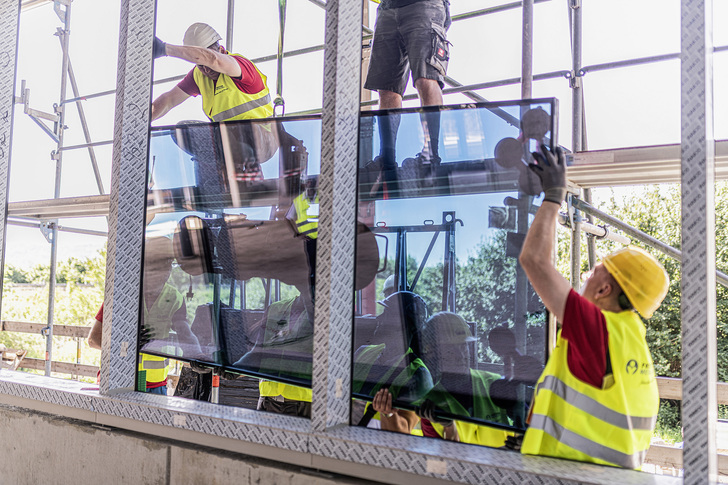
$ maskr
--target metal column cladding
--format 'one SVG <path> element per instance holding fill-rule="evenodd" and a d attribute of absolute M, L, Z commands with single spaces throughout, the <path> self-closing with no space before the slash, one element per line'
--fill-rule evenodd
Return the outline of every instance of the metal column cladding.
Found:
<path fill-rule="evenodd" d="M 326 2 L 326 19 L 322 129 L 321 170 L 319 182 L 320 210 L 316 264 L 316 297 L 314 333 L 312 426 L 317 432 L 341 424 L 348 424 L 351 398 L 351 349 L 352 343 L 354 247 L 356 220 L 356 189 L 358 153 L 362 9 L 360 0 L 341 0 Z"/>
<path fill-rule="evenodd" d="M 14 89 L 16 72 L 17 42 L 19 27 L 20 1 L 14 0 L 0 0 L 0 206 L 1 210 L 0 215 L 0 261 L 4 261 L 8 186 L 13 120 Z"/>
<path fill-rule="evenodd" d="M 136 371 L 137 316 L 139 305 L 146 171 L 152 76 L 152 47 L 155 13 L 155 0 L 123 0 L 121 4 L 120 29 L 112 168 L 112 182 L 110 196 L 108 240 L 101 370 L 101 391 L 105 393 L 118 388 L 133 389 Z"/>
<path fill-rule="evenodd" d="M 712 56 L 712 0 L 682 0 L 681 5 L 681 136 L 682 224 L 682 286 L 681 290 L 683 395 L 682 410 L 685 443 L 684 452 L 685 484 L 712 483 L 717 479 L 717 461 L 715 435 L 717 415 L 716 376 L 716 312 L 714 170 L 713 108 L 712 89 L 713 79 Z"/>

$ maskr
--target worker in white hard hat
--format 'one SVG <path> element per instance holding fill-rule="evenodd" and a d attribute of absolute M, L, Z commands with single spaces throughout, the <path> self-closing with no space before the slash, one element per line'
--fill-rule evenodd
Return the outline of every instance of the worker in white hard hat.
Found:
<path fill-rule="evenodd" d="M 152 104 L 152 120 L 158 119 L 191 96 L 202 95 L 205 114 L 212 121 L 217 122 L 244 119 L 267 118 L 273 116 L 273 106 L 266 82 L 266 76 L 259 71 L 253 62 L 238 54 L 231 54 L 219 43 L 223 38 L 210 26 L 203 23 L 195 23 L 188 28 L 183 37 L 183 45 L 167 44 L 155 37 L 153 53 L 154 58 L 169 56 L 185 60 L 196 65 L 179 84 L 154 100 Z"/>
<path fill-rule="evenodd" d="M 521 449 L 522 453 L 551 456 L 633 469 L 640 468 L 648 449 L 658 410 L 659 400 L 652 360 L 645 338 L 645 326 L 636 312 L 648 319 L 659 306 L 668 291 L 669 279 L 662 265 L 646 251 L 630 246 L 610 254 L 594 267 L 578 294 L 557 270 L 552 262 L 557 214 L 566 194 L 566 169 L 564 155 L 560 147 L 554 152 L 542 145 L 540 153 L 533 153 L 535 162 L 528 167 L 540 177 L 545 196 L 525 239 L 519 260 L 533 287 L 547 308 L 561 324 L 556 345 L 539 380 Z"/>

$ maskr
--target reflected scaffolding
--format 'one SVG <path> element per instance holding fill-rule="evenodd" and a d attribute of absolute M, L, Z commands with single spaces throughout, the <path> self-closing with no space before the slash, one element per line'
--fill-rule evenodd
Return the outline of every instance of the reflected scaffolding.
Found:
<path fill-rule="evenodd" d="M 460 441 L 496 447 L 504 446 L 507 436 L 525 428 L 525 419 L 535 385 L 546 360 L 547 312 L 516 261 L 526 233 L 541 199 L 540 181 L 527 167 L 532 153 L 542 145 L 556 146 L 557 103 L 552 99 L 362 113 L 360 131 L 358 220 L 376 234 L 379 251 L 379 267 L 376 279 L 356 294 L 352 388 L 355 401 L 351 424 L 428 436 L 444 436 L 443 424 L 454 420 Z M 372 403 L 387 388 L 400 419 L 398 424 L 376 412 Z"/>

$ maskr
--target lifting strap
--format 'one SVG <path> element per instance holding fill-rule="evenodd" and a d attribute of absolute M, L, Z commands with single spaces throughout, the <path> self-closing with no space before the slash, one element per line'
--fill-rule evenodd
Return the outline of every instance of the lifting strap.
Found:
<path fill-rule="evenodd" d="M 279 0 L 279 22 L 280 26 L 279 33 L 278 51 L 277 58 L 277 71 L 276 94 L 275 98 L 273 102 L 274 106 L 274 116 L 283 116 L 285 113 L 285 102 L 282 95 L 283 85 L 283 56 L 284 40 L 285 26 L 286 8 L 287 0 Z M 280 114 L 276 113 L 276 109 L 280 106 L 281 110 Z"/>

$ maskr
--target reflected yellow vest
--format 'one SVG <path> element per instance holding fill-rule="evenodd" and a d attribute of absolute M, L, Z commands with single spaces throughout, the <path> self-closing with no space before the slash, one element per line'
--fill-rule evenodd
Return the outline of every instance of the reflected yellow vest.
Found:
<path fill-rule="evenodd" d="M 261 380 L 259 383 L 259 395 L 263 397 L 273 397 L 281 395 L 287 400 L 294 400 L 299 401 L 312 402 L 312 390 L 310 389 L 283 383 Z M 269 329 L 273 328 L 278 320 L 290 321 L 292 306 L 296 298 L 292 298 L 287 300 L 281 300 L 270 305 L 266 321 L 266 334 L 269 334 Z M 305 310 L 298 318 L 306 318 Z"/>
<path fill-rule="evenodd" d="M 309 213 L 310 204 L 305 192 L 294 198 L 293 204 L 296 212 L 296 230 L 299 235 L 307 236 L 313 239 L 317 239 L 318 218 L 319 220 L 318 213 L 314 215 Z M 314 200 L 314 204 L 318 204 L 318 197 L 316 196 Z"/>
<path fill-rule="evenodd" d="M 144 324 L 155 329 L 155 333 L 161 338 L 168 338 L 171 327 L 173 315 L 180 309 L 183 303 L 183 296 L 172 286 L 166 284 L 159 296 L 150 309 L 147 310 L 145 302 L 144 306 Z M 166 379 L 169 369 L 169 358 L 156 356 L 140 353 L 140 358 L 138 368 L 139 371 L 146 371 L 146 382 L 161 382 Z M 173 352 L 173 348 L 169 347 L 164 350 L 168 353 Z"/>
<path fill-rule="evenodd" d="M 273 116 L 273 108 L 267 83 L 267 78 L 255 67 L 262 80 L 265 87 L 260 92 L 252 94 L 245 93 L 239 90 L 232 79 L 224 74 L 220 74 L 216 82 L 207 77 L 195 66 L 193 73 L 193 77 L 200 91 L 203 101 L 203 110 L 210 120 L 214 122 L 230 121 L 235 120 L 268 118 Z M 237 54 L 230 54 L 239 57 L 244 57 Z"/>
<path fill-rule="evenodd" d="M 473 417 L 501 423 L 506 425 L 511 424 L 504 409 L 496 406 L 490 398 L 489 393 L 490 384 L 501 377 L 500 375 L 482 370 L 470 369 L 473 392 Z M 497 448 L 504 446 L 507 436 L 515 434 L 501 429 L 456 420 L 455 424 L 461 442 Z M 448 392 L 438 384 L 425 398 L 432 400 L 439 408 L 450 413 L 465 416 L 470 416 L 467 410 Z M 444 437 L 444 430 L 441 424 L 430 422 L 440 437 Z"/>
<path fill-rule="evenodd" d="M 598 389 L 579 380 L 571 374 L 567 362 L 568 342 L 559 335 L 556 346 L 539 381 L 529 428 L 525 435 L 521 451 L 526 454 L 544 455 L 635 469 L 640 467 L 649 447 L 659 405 L 658 393 L 651 356 L 645 340 L 645 326 L 632 310 L 618 313 L 605 312 L 608 332 L 608 347 L 613 371 L 614 383 L 606 389 Z"/>

